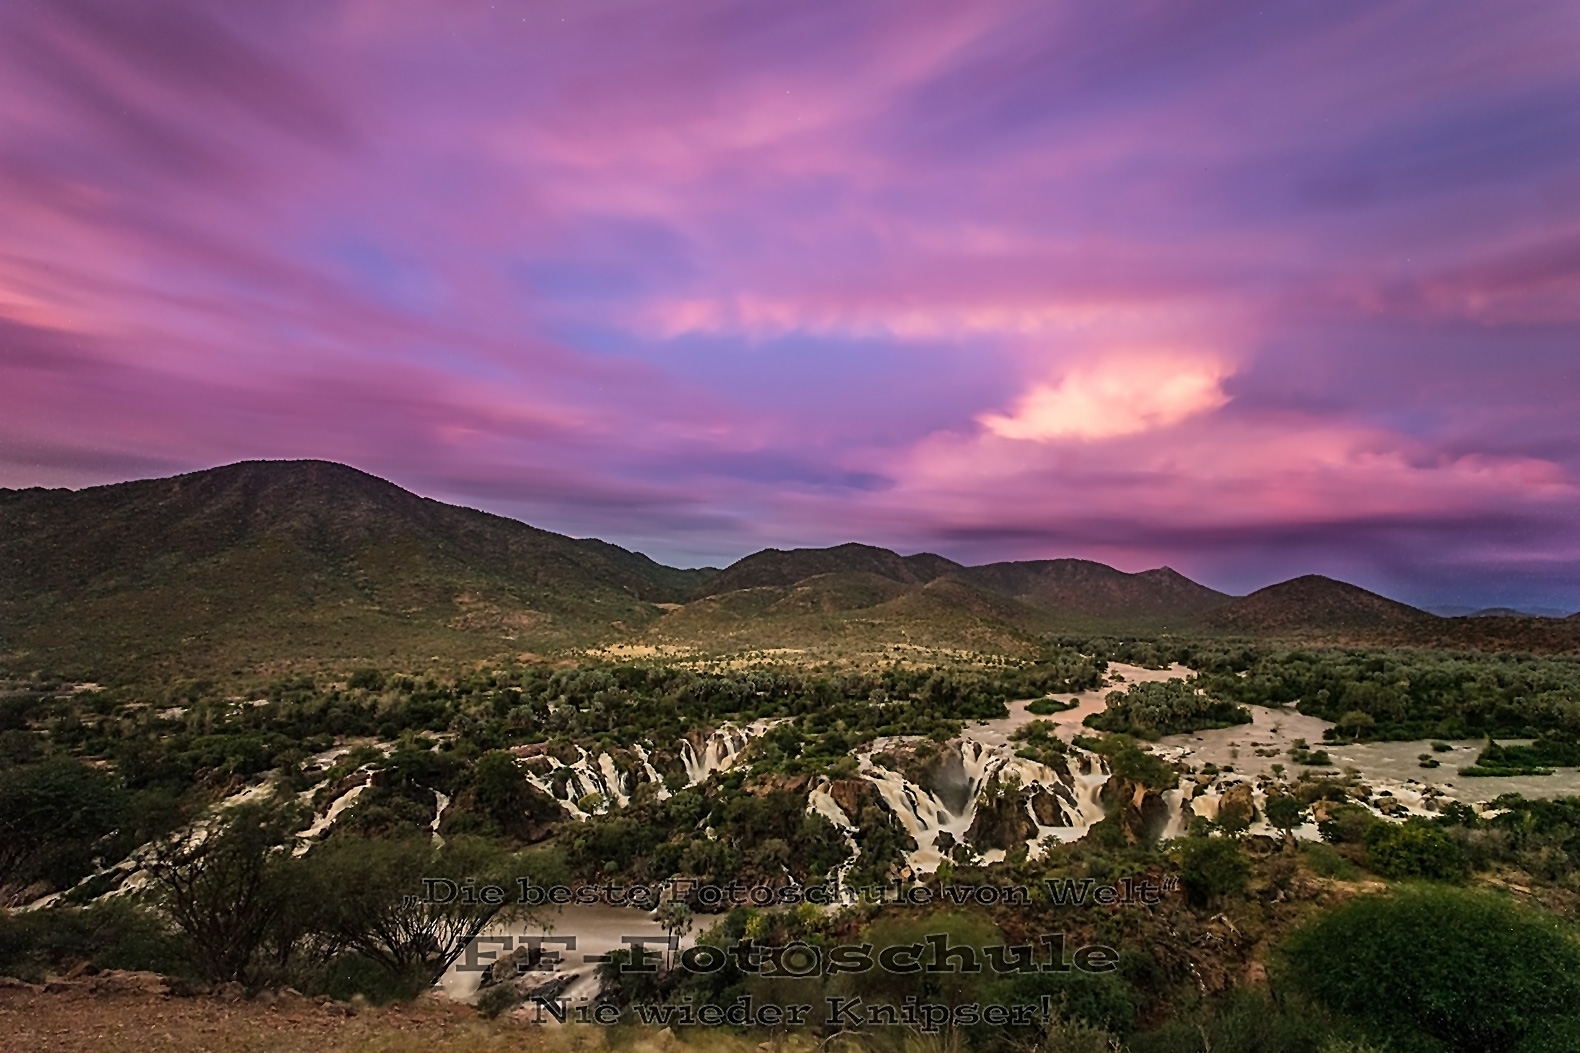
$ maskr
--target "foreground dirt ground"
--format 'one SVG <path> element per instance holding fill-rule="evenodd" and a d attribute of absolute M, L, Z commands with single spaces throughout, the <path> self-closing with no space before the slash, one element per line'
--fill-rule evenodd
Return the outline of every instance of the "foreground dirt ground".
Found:
<path fill-rule="evenodd" d="M 349 1006 L 289 995 L 256 1002 L 208 995 L 185 997 L 164 994 L 156 987 L 109 975 L 82 981 L 41 986 L 11 985 L 0 987 L 0 1050 L 4 1053 L 298 1053 L 418 1053 L 423 1050 L 438 1053 L 570 1053 L 577 1048 L 603 1045 L 593 1034 L 578 1035 L 506 1019 L 491 1021 L 480 1018 L 471 1009 L 432 999 L 382 1008 Z"/>

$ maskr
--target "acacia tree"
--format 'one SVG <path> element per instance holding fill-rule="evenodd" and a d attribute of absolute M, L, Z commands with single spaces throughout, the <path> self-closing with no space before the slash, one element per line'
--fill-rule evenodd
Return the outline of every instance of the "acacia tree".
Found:
<path fill-rule="evenodd" d="M 262 803 L 246 803 L 228 809 L 205 830 L 183 832 L 165 839 L 154 848 L 147 866 L 159 903 L 182 933 L 203 975 L 212 982 L 247 981 L 256 956 L 278 916 L 287 907 L 293 859 L 279 848 L 298 826 L 294 812 Z"/>
<path fill-rule="evenodd" d="M 439 846 L 428 839 L 387 840 L 344 835 L 331 838 L 306 856 L 314 877 L 308 887 L 324 890 L 317 925 L 327 944 L 352 949 L 396 975 L 426 984 L 438 979 L 467 946 L 491 924 L 522 912 L 514 900 L 510 858 L 477 839 L 456 837 Z M 499 885 L 507 894 L 496 903 L 467 890 Z"/>

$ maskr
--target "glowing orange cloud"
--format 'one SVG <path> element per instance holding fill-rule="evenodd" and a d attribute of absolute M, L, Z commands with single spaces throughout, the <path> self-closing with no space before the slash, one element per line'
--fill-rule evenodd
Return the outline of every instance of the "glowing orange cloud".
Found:
<path fill-rule="evenodd" d="M 1038 384 L 1023 396 L 1014 411 L 1008 415 L 986 414 L 976 419 L 992 433 L 1004 438 L 1039 441 L 1066 439 L 1098 440 L 1156 430 L 1222 407 L 1230 400 L 1220 386 L 1231 370 L 1223 363 L 1204 358 L 1172 358 L 1166 355 L 1117 356 L 1071 371 L 1055 384 Z"/>

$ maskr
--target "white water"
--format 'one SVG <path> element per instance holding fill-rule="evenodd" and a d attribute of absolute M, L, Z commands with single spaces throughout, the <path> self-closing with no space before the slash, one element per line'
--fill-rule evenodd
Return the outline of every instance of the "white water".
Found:
<path fill-rule="evenodd" d="M 700 784 L 715 772 L 728 770 L 735 764 L 751 740 L 779 722 L 774 720 L 760 720 L 742 728 L 726 723 L 713 732 L 703 743 L 700 755 L 690 739 L 683 739 L 680 744 L 680 757 L 687 773 L 690 785 Z"/>
<path fill-rule="evenodd" d="M 314 841 L 331 828 L 339 818 L 369 786 L 370 782 L 364 781 L 352 787 L 336 799 L 322 816 L 317 817 L 309 827 L 300 833 L 300 842 L 293 851 L 293 855 L 300 856 L 304 854 L 311 848 Z M 305 796 L 311 796 L 313 790 L 304 791 Z"/>
<path fill-rule="evenodd" d="M 436 800 L 434 817 L 430 824 L 431 837 L 435 845 L 442 847 L 445 842 L 439 831 L 445 811 L 451 801 L 450 797 L 435 789 L 433 792 Z"/>
<path fill-rule="evenodd" d="M 1012 703 L 1008 717 L 978 723 L 959 739 L 944 745 L 942 785 L 925 787 L 871 762 L 872 753 L 907 744 L 902 740 L 874 741 L 858 757 L 860 778 L 868 782 L 918 845 L 906 861 L 918 874 L 935 870 L 944 857 L 935 844 L 942 832 L 964 845 L 979 811 L 982 790 L 994 776 L 1018 783 L 1022 806 L 1034 832 L 1025 843 L 1034 859 L 1049 841 L 1074 841 L 1105 816 L 1104 792 L 1110 777 L 1104 758 L 1072 746 L 1067 752 L 1068 774 L 1015 755 L 1014 731 L 1033 720 L 1049 720 L 1066 739 L 1079 732 L 1085 716 L 1103 709 L 1108 691 L 1133 683 L 1189 675 L 1188 669 L 1149 670 L 1115 663 L 1110 671 L 1124 676 L 1123 682 L 1076 694 L 1076 708 L 1040 719 L 1028 711 L 1030 699 Z M 1437 769 L 1419 769 L 1415 756 L 1432 751 L 1429 743 L 1326 744 L 1322 735 L 1332 725 L 1289 709 L 1251 708 L 1252 724 L 1164 738 L 1152 748 L 1164 760 L 1235 768 L 1202 787 L 1191 775 L 1163 794 L 1162 838 L 1181 837 L 1194 817 L 1216 818 L 1224 793 L 1235 784 L 1249 784 L 1259 814 L 1269 788 L 1293 779 L 1301 769 L 1286 754 L 1296 738 L 1304 738 L 1312 749 L 1327 749 L 1336 768 L 1351 768 L 1373 790 L 1374 802 L 1391 800 L 1385 818 L 1434 814 L 1440 802 L 1459 800 L 1485 811 L 1485 803 L 1503 792 L 1517 792 L 1536 797 L 1580 793 L 1580 769 L 1562 769 L 1552 777 L 1462 779 L 1456 769 L 1473 761 L 1480 741 L 1454 742 Z M 670 795 L 644 744 L 635 744 L 626 757 L 626 771 L 608 751 L 594 756 L 580 748 L 570 765 L 539 751 L 549 770 L 542 775 L 523 764 L 529 782 L 555 797 L 577 820 L 629 805 L 639 783 L 651 782 L 660 801 Z M 736 765 L 751 742 L 777 721 L 759 721 L 745 727 L 724 724 L 698 743 L 682 739 L 678 751 L 691 785 Z M 835 883 L 845 895 L 845 880 L 859 855 L 853 818 L 845 814 L 823 783 L 809 791 L 807 810 L 824 816 L 843 833 L 851 855 L 834 872 Z M 120 879 L 107 896 L 123 894 L 148 884 L 144 867 L 150 846 L 143 846 L 120 862 L 100 869 L 84 882 L 111 876 Z M 220 810 L 261 799 L 275 790 L 266 779 L 219 802 L 185 833 L 189 844 L 205 838 Z M 296 855 L 329 830 L 367 787 L 364 782 L 342 793 L 302 834 Z M 1058 823 L 1041 823 L 1032 799 L 1043 792 L 1053 797 Z M 309 770 L 324 771 L 352 749 L 342 745 L 310 759 Z M 435 814 L 429 828 L 436 842 L 449 797 L 435 790 Z M 31 910 L 56 904 L 65 893 L 53 893 L 19 909 Z M 1311 821 L 1293 831 L 1296 837 L 1316 839 L 1316 826 Z M 553 792 L 554 773 L 569 768 L 562 793 Z M 1249 832 L 1277 835 L 1260 816 Z M 987 863 L 1004 858 L 1003 849 L 979 852 Z"/>
<path fill-rule="evenodd" d="M 547 761 L 550 766 L 549 774 L 541 775 L 529 768 L 524 769 L 525 776 L 532 785 L 560 802 L 575 819 L 583 820 L 629 802 L 626 780 L 608 753 L 601 753 L 595 758 L 578 746 L 578 758 L 568 765 L 547 752 L 532 755 Z M 561 770 L 568 770 L 570 774 L 565 779 L 562 792 L 555 792 L 556 777 Z M 581 804 L 590 796 L 597 796 L 585 810 Z"/>
<path fill-rule="evenodd" d="M 1071 747 L 1069 751 L 1070 775 L 1016 755 L 1009 745 L 991 745 L 967 736 L 941 746 L 943 758 L 929 763 L 948 780 L 957 762 L 963 785 L 931 790 L 896 772 L 871 762 L 872 753 L 897 744 L 892 740 L 876 744 L 860 757 L 860 777 L 872 784 L 895 817 L 919 845 L 907 855 L 907 863 L 916 873 L 933 872 L 945 857 L 936 845 L 940 833 L 949 833 L 957 844 L 971 844 L 968 834 L 980 810 L 983 790 L 997 775 L 1000 791 L 1019 794 L 1035 833 L 1025 843 L 1032 859 L 1042 852 L 1045 838 L 1071 842 L 1081 837 L 1106 814 L 1101 797 L 1109 777 L 1104 757 Z M 1032 798 L 1047 793 L 1063 825 L 1039 823 Z M 1001 861 L 1007 853 L 995 847 L 978 852 L 985 862 Z"/>
<path fill-rule="evenodd" d="M 850 854 L 833 872 L 834 883 L 838 900 L 842 903 L 855 902 L 855 892 L 849 889 L 846 880 L 859 858 L 860 849 L 853 836 L 858 827 L 834 799 L 825 780 L 812 790 L 809 796 L 808 811 L 823 816 L 844 834 L 846 844 Z"/>
<path fill-rule="evenodd" d="M 525 777 L 536 788 L 556 799 L 574 819 L 581 820 L 629 805 L 638 783 L 652 783 L 659 801 L 671 796 L 660 773 L 652 763 L 647 744 L 633 744 L 631 752 L 638 767 L 637 771 L 623 772 L 614 756 L 606 751 L 595 756 L 578 746 L 578 758 L 567 764 L 542 748 L 522 747 L 516 750 L 518 761 L 546 764 L 549 770 L 543 774 L 523 763 Z M 703 740 L 701 751 L 687 738 L 679 742 L 679 755 L 688 777 L 688 785 L 700 784 L 715 772 L 728 770 L 739 760 L 748 744 L 776 721 L 759 721 L 742 728 L 725 723 Z M 555 790 L 556 780 L 564 779 L 562 791 Z"/>
<path fill-rule="evenodd" d="M 636 745 L 632 748 L 639 758 L 648 781 L 656 787 L 656 798 L 661 801 L 668 799 L 671 795 L 661 775 L 652 764 L 647 750 L 641 745 Z"/>

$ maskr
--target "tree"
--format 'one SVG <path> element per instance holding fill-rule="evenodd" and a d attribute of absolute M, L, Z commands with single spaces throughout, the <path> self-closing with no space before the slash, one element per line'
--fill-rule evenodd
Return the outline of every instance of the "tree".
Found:
<path fill-rule="evenodd" d="M 294 811 L 260 803 L 247 803 L 230 808 L 206 829 L 169 836 L 155 848 L 147 867 L 160 903 L 183 934 L 204 976 L 214 982 L 247 981 L 257 954 L 277 917 L 287 908 L 293 863 L 290 855 L 277 849 L 299 825 Z"/>
<path fill-rule="evenodd" d="M 1294 848 L 1293 829 L 1304 821 L 1306 808 L 1295 796 L 1285 794 L 1269 795 L 1264 802 L 1263 812 L 1269 823 L 1283 833 L 1287 847 Z"/>
<path fill-rule="evenodd" d="M 0 770 L 0 885 L 46 880 L 54 887 L 65 887 L 91 871 L 99 842 L 118 827 L 126 812 L 123 791 L 114 776 L 73 759 L 55 758 L 36 764 Z"/>
<path fill-rule="evenodd" d="M 1225 896 L 1242 894 L 1247 890 L 1252 870 L 1250 859 L 1234 839 L 1223 837 L 1188 837 L 1181 841 L 1177 850 L 1181 881 L 1188 898 L 1196 905 L 1207 905 Z"/>
<path fill-rule="evenodd" d="M 694 920 L 692 911 L 683 901 L 671 899 L 660 904 L 656 912 L 658 922 L 670 937 L 673 945 L 678 943 L 679 938 L 691 930 Z M 674 956 L 672 950 L 669 956 L 672 962 Z"/>
<path fill-rule="evenodd" d="M 507 826 L 526 812 L 532 796 L 532 788 L 515 757 L 508 752 L 496 751 L 485 754 L 477 760 L 472 773 L 472 786 L 478 805 L 502 826 Z"/>
<path fill-rule="evenodd" d="M 1464 877 L 1466 866 L 1461 844 L 1436 824 L 1416 817 L 1401 824 L 1378 822 L 1368 829 L 1364 837 L 1368 864 L 1378 873 L 1389 878 L 1422 878 L 1434 880 L 1457 881 Z"/>
<path fill-rule="evenodd" d="M 1371 714 L 1360 710 L 1352 710 L 1344 713 L 1336 723 L 1336 729 L 1350 733 L 1357 742 L 1363 735 L 1376 726 L 1376 720 Z"/>
<path fill-rule="evenodd" d="M 329 838 L 305 857 L 315 873 L 308 887 L 333 890 L 321 905 L 320 931 L 338 946 L 352 949 L 393 974 L 426 984 L 434 981 L 490 924 L 521 911 L 514 899 L 510 858 L 476 839 L 456 837 L 437 847 L 429 838 L 389 840 L 341 835 Z M 503 902 L 491 904 L 463 892 L 469 882 L 478 887 L 494 884 L 506 888 Z"/>

